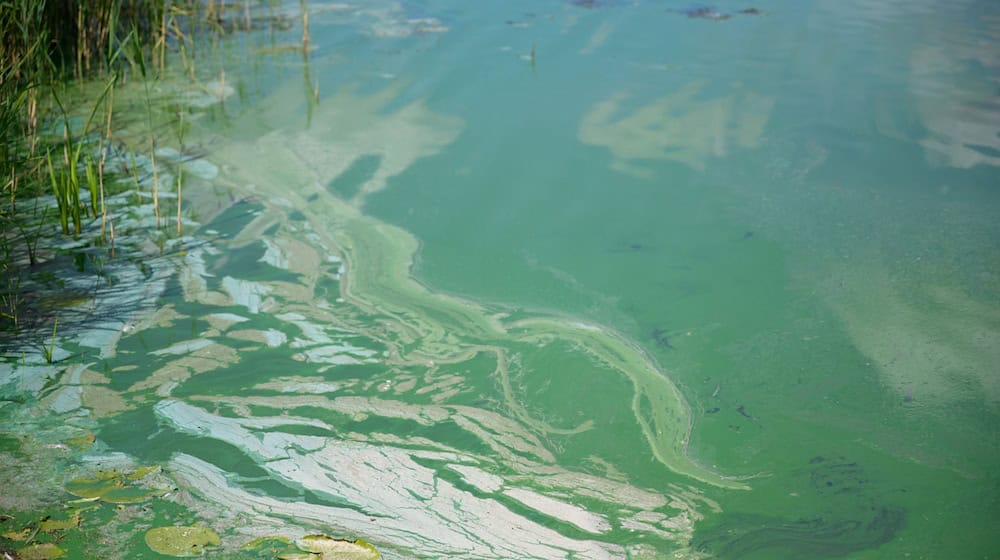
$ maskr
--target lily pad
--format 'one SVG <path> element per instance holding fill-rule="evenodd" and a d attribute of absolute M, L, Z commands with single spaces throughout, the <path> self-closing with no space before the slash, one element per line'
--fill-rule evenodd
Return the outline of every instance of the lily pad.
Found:
<path fill-rule="evenodd" d="M 107 471 L 100 471 L 93 476 L 76 478 L 68 482 L 65 487 L 68 492 L 82 498 L 97 498 L 114 489 L 120 488 L 124 486 L 118 473 Z"/>
<path fill-rule="evenodd" d="M 178 557 L 190 557 L 202 555 L 205 547 L 210 546 L 219 546 L 221 542 L 219 535 L 209 528 L 196 526 L 169 526 L 150 529 L 145 535 L 145 541 L 152 550 L 161 554 Z"/>
<path fill-rule="evenodd" d="M 22 560 L 47 560 L 59 558 L 65 556 L 65 551 L 56 545 L 51 543 L 41 543 L 23 547 L 17 550 L 18 557 Z"/>
<path fill-rule="evenodd" d="M 160 472 L 161 468 L 159 465 L 155 465 L 151 466 L 141 467 L 126 476 L 127 479 L 131 481 L 137 481 L 142 479 L 151 474 L 155 473 Z"/>
<path fill-rule="evenodd" d="M 150 498 L 159 496 L 163 494 L 162 490 L 154 489 L 148 489 L 140 487 L 124 487 L 111 490 L 101 496 L 101 500 L 109 503 L 120 504 L 138 503 L 145 501 Z"/>
<path fill-rule="evenodd" d="M 378 550 L 372 545 L 362 540 L 352 541 L 332 538 L 326 535 L 319 534 L 305 536 L 298 540 L 297 544 L 301 550 L 320 554 L 320 560 L 380 560 L 381 556 Z"/>
<path fill-rule="evenodd" d="M 81 519 L 80 513 L 78 510 L 70 519 L 45 519 L 39 523 L 39 530 L 45 533 L 49 533 L 57 531 L 70 529 L 79 526 Z"/>
<path fill-rule="evenodd" d="M 25 528 L 19 531 L 10 531 L 0 534 L 0 537 L 10 540 L 15 541 L 23 541 L 27 540 L 32 533 L 33 533 L 30 528 Z"/>
<path fill-rule="evenodd" d="M 84 450 L 90 447 L 96 440 L 95 436 L 92 432 L 88 432 L 84 435 L 66 440 L 66 444 L 77 449 Z"/>
<path fill-rule="evenodd" d="M 100 471 L 91 476 L 78 477 L 68 482 L 65 487 L 68 492 L 85 499 L 99 499 L 106 502 L 119 504 L 128 503 L 137 503 L 164 494 L 160 489 L 151 489 L 133 484 L 161 470 L 159 466 L 140 467 L 133 471 Z"/>

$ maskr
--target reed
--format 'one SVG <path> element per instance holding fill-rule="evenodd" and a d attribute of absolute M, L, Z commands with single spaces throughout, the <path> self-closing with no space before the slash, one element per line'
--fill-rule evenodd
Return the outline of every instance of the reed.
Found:
<path fill-rule="evenodd" d="M 176 168 L 176 175 L 177 179 L 176 188 L 176 224 L 178 237 L 182 236 L 182 192 L 183 164 L 179 161 Z M 186 126 L 183 116 L 183 112 L 179 112 L 176 124 L 176 131 L 179 149 L 179 153 L 183 155 L 184 151 L 184 139 L 186 131 Z"/>
<path fill-rule="evenodd" d="M 48 347 L 43 347 L 43 352 L 46 362 L 50 364 L 54 362 L 54 355 L 55 345 L 57 333 L 58 319 L 54 319 L 53 328 L 50 343 Z"/>
<path fill-rule="evenodd" d="M 112 131 L 112 120 L 114 100 L 114 83 L 109 89 L 107 102 L 106 115 L 106 123 L 105 132 L 101 149 L 101 156 L 98 165 L 98 174 L 100 194 L 101 218 L 101 239 L 105 239 L 106 227 L 108 219 L 107 208 L 105 201 L 104 171 L 106 166 L 107 155 L 111 146 L 113 146 Z"/>
<path fill-rule="evenodd" d="M 146 114 L 153 184 L 152 193 L 155 221 L 158 228 L 160 226 L 159 187 L 159 179 L 158 166 L 156 160 L 156 131 L 154 125 L 152 103 L 149 87 L 149 83 L 143 46 L 137 30 L 133 30 L 131 36 L 131 60 L 139 71 L 143 84 L 145 94 L 144 98 Z"/>
<path fill-rule="evenodd" d="M 89 134 L 99 107 L 106 107 L 106 128 L 101 141 L 110 141 L 113 89 L 129 64 L 120 56 L 127 39 L 136 29 L 144 48 L 166 45 L 162 23 L 167 12 L 166 0 L 0 0 L 0 190 L 0 316 L 0 326 L 19 330 L 24 314 L 35 313 L 22 291 L 25 280 L 40 261 L 40 243 L 52 243 L 50 236 L 45 235 L 49 221 L 56 219 L 63 234 L 80 234 L 85 217 L 101 215 L 104 222 L 105 154 L 95 158 L 92 151 L 95 141 Z M 83 112 L 85 126 L 81 130 L 72 128 L 70 110 L 62 104 L 69 78 L 78 81 L 80 90 L 93 77 L 107 84 L 103 92 Z M 55 214 L 39 208 L 36 197 L 49 191 L 56 198 Z M 80 188 L 90 191 L 90 204 L 81 204 Z M 23 205 L 24 199 L 35 199 L 36 205 Z"/>
<path fill-rule="evenodd" d="M 177 51 L 187 75 L 196 80 L 197 47 L 238 28 L 252 29 L 251 0 L 0 0 L 0 331 L 6 325 L 17 326 L 25 310 L 19 290 L 36 265 L 51 253 L 43 246 L 56 240 L 43 234 L 57 222 L 63 235 L 81 235 L 86 219 L 100 219 L 100 244 L 109 236 L 112 255 L 115 249 L 115 221 L 105 200 L 116 175 L 134 180 L 137 204 L 151 194 L 157 226 L 162 226 L 159 190 L 163 163 L 156 153 L 165 120 L 151 87 L 150 83 L 162 78 L 167 70 L 169 49 Z M 133 144 L 114 137 L 116 94 L 127 109 L 133 94 L 145 97 L 138 105 L 140 118 L 139 143 L 120 162 L 133 155 L 131 164 L 113 164 L 108 154 L 117 144 Z M 145 187 L 134 159 L 136 149 L 150 152 L 152 186 Z M 177 165 L 177 235 L 182 235 L 183 187 L 184 173 Z M 54 207 L 23 204 L 49 192 L 55 199 Z M 308 13 L 303 8 L 303 51 L 309 50 Z M 181 114 L 175 122 L 182 151 L 186 121 Z M 228 22 L 227 10 L 241 4 L 243 12 Z M 133 89 L 128 82 L 135 78 L 143 82 Z M 89 203 L 80 194 L 81 188 L 89 192 Z"/>
<path fill-rule="evenodd" d="M 62 113 L 63 127 L 63 165 L 58 168 L 53 164 L 52 149 L 46 150 L 46 158 L 51 187 L 59 209 L 63 233 L 69 235 L 69 221 L 72 217 L 74 235 L 82 232 L 82 216 L 86 209 L 81 205 L 79 193 L 81 187 L 78 170 L 81 166 L 82 150 L 87 143 L 81 139 L 87 136 L 102 101 L 114 85 L 118 75 L 114 75 L 109 81 L 96 103 L 80 134 L 80 139 L 75 139 L 71 131 L 70 118 L 55 89 L 52 90 L 52 98 Z M 91 209 L 93 217 L 97 217 L 98 184 L 97 171 L 92 157 L 88 154 L 83 163 L 88 189 L 91 194 Z"/>
<path fill-rule="evenodd" d="M 309 50 L 310 37 L 309 32 L 309 13 L 306 0 L 300 0 L 302 15 L 302 23 L 303 29 L 302 48 L 305 53 Z"/>
<path fill-rule="evenodd" d="M 46 118 L 44 103 L 52 98 L 50 90 L 67 76 L 79 78 L 97 73 L 106 75 L 120 73 L 123 65 L 119 55 L 125 38 L 136 28 L 144 44 L 164 44 L 162 25 L 166 9 L 164 0 L 6 0 L 0 3 L 0 175 L 3 179 L 3 196 L 9 203 L 9 212 L 0 217 L 0 235 L 10 230 L 10 217 L 16 213 L 18 198 L 34 196 L 50 189 L 51 173 L 48 167 L 49 152 L 58 151 L 58 146 L 39 146 L 45 142 L 39 132 L 39 122 Z M 99 164 L 96 169 L 99 190 L 102 170 Z M 65 113 L 64 108 L 56 102 L 58 112 Z M 63 164 L 69 164 L 71 158 L 63 157 Z M 75 152 L 67 147 L 66 155 Z"/>
<path fill-rule="evenodd" d="M 20 307 L 22 299 L 21 285 L 21 278 L 18 274 L 6 277 L 5 286 L 3 292 L 0 296 L 0 317 L 10 322 L 15 331 L 20 328 Z"/>

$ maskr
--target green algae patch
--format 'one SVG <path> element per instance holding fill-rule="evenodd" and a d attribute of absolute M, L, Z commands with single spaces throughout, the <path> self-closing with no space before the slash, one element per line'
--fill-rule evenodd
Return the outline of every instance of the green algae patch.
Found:
<path fill-rule="evenodd" d="M 297 544 L 301 550 L 313 553 L 312 557 L 321 560 L 381 560 L 381 554 L 374 546 L 362 540 L 353 541 L 333 538 L 326 535 L 318 534 L 305 536 L 298 540 Z M 299 560 L 286 557 L 282 560 Z"/>
<path fill-rule="evenodd" d="M 177 557 L 192 557 L 202 555 L 205 548 L 211 546 L 219 546 L 221 542 L 219 535 L 209 528 L 194 526 L 169 526 L 150 529 L 145 535 L 145 542 L 152 550 L 161 554 Z"/>
<path fill-rule="evenodd" d="M 46 560 L 60 558 L 64 557 L 66 553 L 63 549 L 56 545 L 51 543 L 41 543 L 23 547 L 17 550 L 18 557 L 22 560 Z"/>

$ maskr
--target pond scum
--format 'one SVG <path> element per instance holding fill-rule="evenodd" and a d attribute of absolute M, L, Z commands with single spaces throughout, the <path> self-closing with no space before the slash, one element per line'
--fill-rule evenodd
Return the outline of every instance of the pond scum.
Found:
<path fill-rule="evenodd" d="M 74 51 L 77 82 L 47 90 L 29 79 L 14 118 L 29 141 L 6 150 L 9 203 L 5 208 L 7 359 L 0 367 L 0 431 L 2 553 L 9 558 L 120 558 L 205 555 L 220 558 L 347 559 L 427 557 L 508 558 L 700 558 L 690 547 L 696 523 L 720 506 L 706 495 L 707 488 L 746 489 L 749 482 L 698 463 L 687 455 L 692 413 L 676 385 L 640 347 L 601 325 L 521 309 L 515 310 L 434 292 L 413 279 L 411 271 L 418 244 L 412 234 L 364 214 L 365 199 L 419 159 L 435 154 L 455 140 L 464 124 L 459 118 L 434 113 L 419 99 L 400 105 L 397 85 L 363 96 L 348 88 L 322 99 L 308 74 L 308 14 L 349 12 L 376 36 L 444 32 L 441 23 L 392 11 L 325 5 L 283 10 L 247 3 L 224 9 L 211 2 L 154 9 L 149 19 L 120 34 L 113 23 L 95 28 L 108 48 L 94 53 L 89 34 Z M 234 28 L 275 28 L 302 36 L 301 45 L 265 45 L 257 53 L 285 55 L 296 47 L 305 57 L 305 109 L 300 87 L 279 89 L 252 114 L 226 122 L 229 138 L 216 126 L 236 90 L 219 67 L 195 61 L 192 20 L 211 20 L 216 39 Z M 646 454 L 677 476 L 657 491 L 635 485 L 605 457 L 625 452 Z M 379 155 L 379 165 L 350 197 L 327 188 L 361 158 Z M 574 400 L 572 377 L 607 379 L 608 393 Z M 319 124 L 294 131 L 277 125 L 305 120 Z M 619 441 L 623 425 L 634 426 L 635 439 Z M 545 377 L 569 380 L 546 388 L 538 384 Z M 553 363 L 567 364 L 569 372 L 550 371 Z M 105 76 L 87 79 L 103 63 Z M 91 17 L 80 3 L 77 18 Z"/>

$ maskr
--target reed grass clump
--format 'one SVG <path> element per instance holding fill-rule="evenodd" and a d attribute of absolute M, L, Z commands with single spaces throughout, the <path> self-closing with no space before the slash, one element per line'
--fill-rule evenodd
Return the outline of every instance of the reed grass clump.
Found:
<path fill-rule="evenodd" d="M 183 3 L 163 0 L 0 0 L 0 327 L 18 327 L 23 298 L 20 289 L 25 271 L 38 264 L 39 239 L 47 234 L 46 222 L 56 218 L 63 235 L 79 235 L 87 218 L 102 217 L 101 236 L 105 234 L 104 222 L 105 150 L 96 148 L 111 142 L 114 87 L 133 72 L 135 52 L 161 70 L 165 65 L 168 23 Z M 73 116 L 61 102 L 61 94 L 95 79 L 104 85 L 102 92 L 83 113 L 89 118 L 79 119 L 80 108 L 72 108 Z M 37 204 L 40 195 L 53 195 L 55 208 Z M 89 201 L 81 197 L 80 189 L 89 194 Z"/>
<path fill-rule="evenodd" d="M 176 52 L 184 73 L 197 82 L 196 66 L 203 74 L 212 61 L 200 51 L 219 48 L 220 38 L 229 33 L 260 28 L 263 21 L 272 27 L 291 24 L 273 13 L 274 0 L 256 0 L 273 8 L 267 15 L 251 17 L 251 0 L 0 0 L 0 336 L 7 327 L 17 329 L 26 307 L 23 287 L 32 270 L 50 260 L 61 241 L 56 236 L 91 236 L 88 224 L 100 219 L 99 238 L 78 241 L 99 245 L 108 243 L 114 255 L 115 218 L 106 203 L 108 188 L 117 185 L 118 192 L 134 184 L 137 205 L 151 197 L 157 228 L 162 228 L 170 215 L 160 204 L 168 189 L 176 191 L 176 235 L 182 236 L 183 162 L 158 155 L 158 142 L 173 143 L 164 132 L 173 126 L 181 154 L 190 120 L 159 97 L 157 81 L 167 76 L 168 52 Z M 301 0 L 302 50 L 306 62 L 305 77 L 308 85 L 309 18 L 306 0 Z M 119 102 L 127 116 L 115 113 L 116 91 Z M 223 86 L 226 73 L 220 68 Z"/>
<path fill-rule="evenodd" d="M 18 200 L 33 197 L 51 190 L 62 203 L 76 204 L 79 196 L 66 190 L 85 186 L 92 191 L 92 204 L 100 198 L 93 187 L 100 185 L 100 170 L 89 161 L 83 148 L 86 131 L 73 131 L 67 124 L 60 139 L 46 138 L 41 129 L 47 117 L 46 107 L 56 113 L 55 118 L 66 120 L 66 112 L 56 93 L 68 79 L 105 75 L 110 87 L 128 64 L 120 55 L 123 43 L 134 37 L 155 56 L 157 46 L 167 44 L 161 31 L 168 9 L 165 0 L 2 0 L 0 6 L 0 166 L 3 194 L 6 203 L 0 210 L 0 234 L 9 242 L 18 220 Z M 67 211 L 75 226 L 80 208 L 60 206 L 60 215 Z M 85 182 L 79 181 L 78 172 L 84 172 Z"/>

